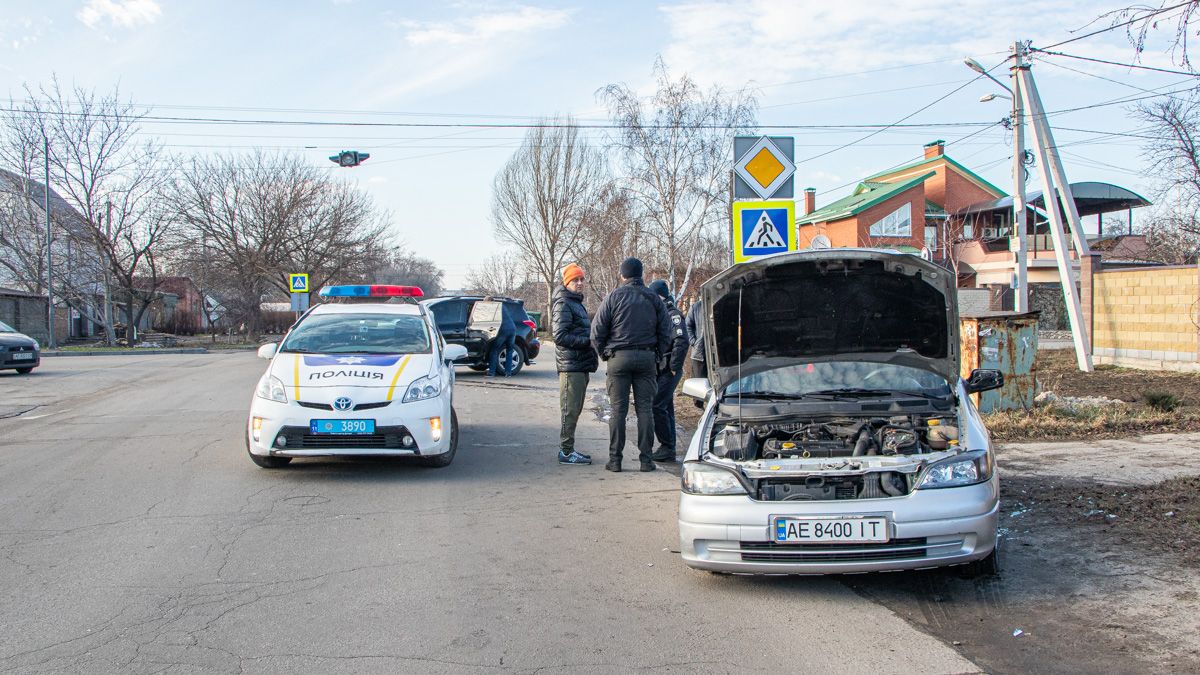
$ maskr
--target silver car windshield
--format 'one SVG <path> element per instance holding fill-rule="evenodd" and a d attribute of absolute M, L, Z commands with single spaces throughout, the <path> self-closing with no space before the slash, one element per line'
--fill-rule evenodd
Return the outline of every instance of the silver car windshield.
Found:
<path fill-rule="evenodd" d="M 429 353 L 432 348 L 425 322 L 420 317 L 391 314 L 356 314 L 325 314 L 311 315 L 289 333 L 281 347 L 280 352 L 317 353 L 327 354 L 334 353 L 390 354 L 405 353 Z"/>
<path fill-rule="evenodd" d="M 747 394 L 780 394 L 790 396 L 800 396 L 819 393 L 856 392 L 904 392 L 928 396 L 945 397 L 950 395 L 949 384 L 940 376 L 930 371 L 908 366 L 858 361 L 836 361 L 790 365 L 754 374 L 735 381 L 727 388 L 726 395 Z"/>
<path fill-rule="evenodd" d="M 0 333 L 7 332 L 17 332 L 16 329 L 3 322 L 0 322 Z"/>

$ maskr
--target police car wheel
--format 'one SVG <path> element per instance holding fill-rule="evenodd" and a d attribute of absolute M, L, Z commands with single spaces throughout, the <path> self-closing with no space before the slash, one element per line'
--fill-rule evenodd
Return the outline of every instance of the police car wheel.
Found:
<path fill-rule="evenodd" d="M 259 467 L 271 469 L 281 468 L 289 464 L 293 458 L 289 457 L 263 456 L 253 454 L 249 450 L 249 439 L 247 438 L 246 443 L 247 453 L 252 461 Z"/>
<path fill-rule="evenodd" d="M 450 446 L 448 451 L 439 455 L 420 458 L 419 463 L 423 466 L 438 468 L 449 466 L 453 460 L 456 453 L 458 442 L 459 429 L 456 412 L 452 409 L 451 415 L 450 442 Z"/>
<path fill-rule="evenodd" d="M 271 469 L 281 468 L 289 464 L 293 458 L 289 457 L 263 456 L 250 453 L 250 457 L 253 462 L 260 467 Z"/>

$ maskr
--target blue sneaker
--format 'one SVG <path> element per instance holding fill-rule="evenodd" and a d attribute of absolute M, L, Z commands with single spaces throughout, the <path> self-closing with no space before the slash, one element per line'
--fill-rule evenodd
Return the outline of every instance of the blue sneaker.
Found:
<path fill-rule="evenodd" d="M 569 456 L 560 450 L 558 454 L 558 460 L 560 464 L 571 465 L 580 465 L 591 464 L 591 458 L 574 451 Z"/>

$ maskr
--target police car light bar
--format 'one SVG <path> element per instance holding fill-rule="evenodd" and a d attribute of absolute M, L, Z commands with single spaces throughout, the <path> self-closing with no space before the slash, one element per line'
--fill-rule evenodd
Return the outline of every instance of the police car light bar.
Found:
<path fill-rule="evenodd" d="M 421 288 L 414 286 L 382 285 L 341 285 L 337 286 L 325 286 L 317 293 L 321 297 L 353 297 L 362 298 L 373 297 L 377 298 L 400 297 L 423 297 L 423 292 Z"/>

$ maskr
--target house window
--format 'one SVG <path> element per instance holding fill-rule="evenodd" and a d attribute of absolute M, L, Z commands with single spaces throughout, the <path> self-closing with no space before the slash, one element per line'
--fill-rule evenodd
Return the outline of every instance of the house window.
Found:
<path fill-rule="evenodd" d="M 975 238 L 974 233 L 974 220 L 968 222 L 963 225 L 963 229 L 962 236 L 964 240 L 971 240 Z"/>
<path fill-rule="evenodd" d="M 937 235 L 938 227 L 935 225 L 926 225 L 924 229 L 925 231 L 925 247 L 932 251 L 937 251 Z"/>
<path fill-rule="evenodd" d="M 873 237 L 912 237 L 911 212 L 911 203 L 906 203 L 902 206 L 870 226 L 869 234 Z"/>

